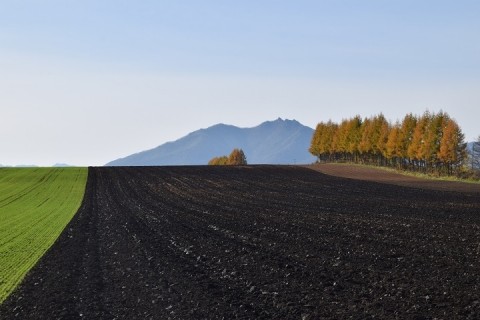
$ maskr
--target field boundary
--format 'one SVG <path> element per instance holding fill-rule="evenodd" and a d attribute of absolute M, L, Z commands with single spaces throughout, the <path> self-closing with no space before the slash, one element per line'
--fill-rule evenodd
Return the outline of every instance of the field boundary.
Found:
<path fill-rule="evenodd" d="M 414 188 L 434 190 L 445 191 L 467 192 L 480 193 L 480 184 L 456 181 L 452 181 L 423 178 L 382 169 L 383 168 L 377 168 L 355 164 L 335 163 L 323 163 L 321 164 L 317 164 L 305 166 L 307 168 L 329 175 L 338 177 L 382 183 Z"/>
<path fill-rule="evenodd" d="M 0 170 L 0 304 L 11 294 L 29 271 L 53 244 L 80 207 L 84 195 L 88 168 L 6 168 Z"/>

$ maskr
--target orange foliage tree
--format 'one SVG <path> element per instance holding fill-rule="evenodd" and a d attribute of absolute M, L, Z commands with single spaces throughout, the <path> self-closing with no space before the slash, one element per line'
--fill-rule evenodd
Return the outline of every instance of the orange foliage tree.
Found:
<path fill-rule="evenodd" d="M 247 160 L 245 155 L 242 149 L 239 149 L 235 148 L 230 154 L 228 158 L 228 165 L 247 165 Z"/>

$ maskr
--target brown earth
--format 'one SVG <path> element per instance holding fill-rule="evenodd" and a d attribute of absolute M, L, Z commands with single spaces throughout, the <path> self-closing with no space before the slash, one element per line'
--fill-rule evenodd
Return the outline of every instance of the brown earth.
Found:
<path fill-rule="evenodd" d="M 86 192 L 82 206 L 53 247 L 49 250 L 14 293 L 0 307 L 0 319 L 323 319 L 480 319 L 480 213 L 480 194 L 418 189 L 331 176 L 300 167 L 265 166 L 227 167 L 196 167 L 90 168 Z"/>
<path fill-rule="evenodd" d="M 307 167 L 325 174 L 340 177 L 391 184 L 415 188 L 436 190 L 466 192 L 475 192 L 480 193 L 480 184 L 456 181 L 446 181 L 442 180 L 421 178 L 388 171 L 372 167 L 347 164 L 329 163 L 306 166 Z"/>

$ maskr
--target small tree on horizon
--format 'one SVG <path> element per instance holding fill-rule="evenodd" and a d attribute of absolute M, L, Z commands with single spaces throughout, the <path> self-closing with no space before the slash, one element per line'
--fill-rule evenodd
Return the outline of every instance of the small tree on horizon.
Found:
<path fill-rule="evenodd" d="M 208 165 L 247 165 L 247 160 L 245 155 L 242 149 L 235 148 L 230 154 L 229 156 L 225 156 L 215 157 L 211 159 L 208 163 Z"/>
<path fill-rule="evenodd" d="M 228 165 L 247 165 L 247 162 L 246 157 L 242 149 L 239 149 L 235 148 L 230 154 L 228 158 Z"/>

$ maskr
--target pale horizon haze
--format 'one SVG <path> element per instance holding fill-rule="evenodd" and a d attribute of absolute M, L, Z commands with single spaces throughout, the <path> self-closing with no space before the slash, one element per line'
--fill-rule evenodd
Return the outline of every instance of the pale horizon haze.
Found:
<path fill-rule="evenodd" d="M 381 113 L 393 123 L 408 113 L 421 114 L 426 110 L 433 112 L 445 111 L 459 123 L 467 141 L 474 141 L 480 134 L 480 1 L 407 0 L 330 1 L 249 1 L 192 1 L 94 1 L 46 0 L 0 1 L 0 164 L 50 166 L 56 163 L 84 166 L 99 166 L 113 160 L 175 140 L 193 131 L 220 123 L 251 127 L 279 118 L 296 120 L 314 129 L 319 121 L 338 121 L 358 115 L 366 117 Z"/>

